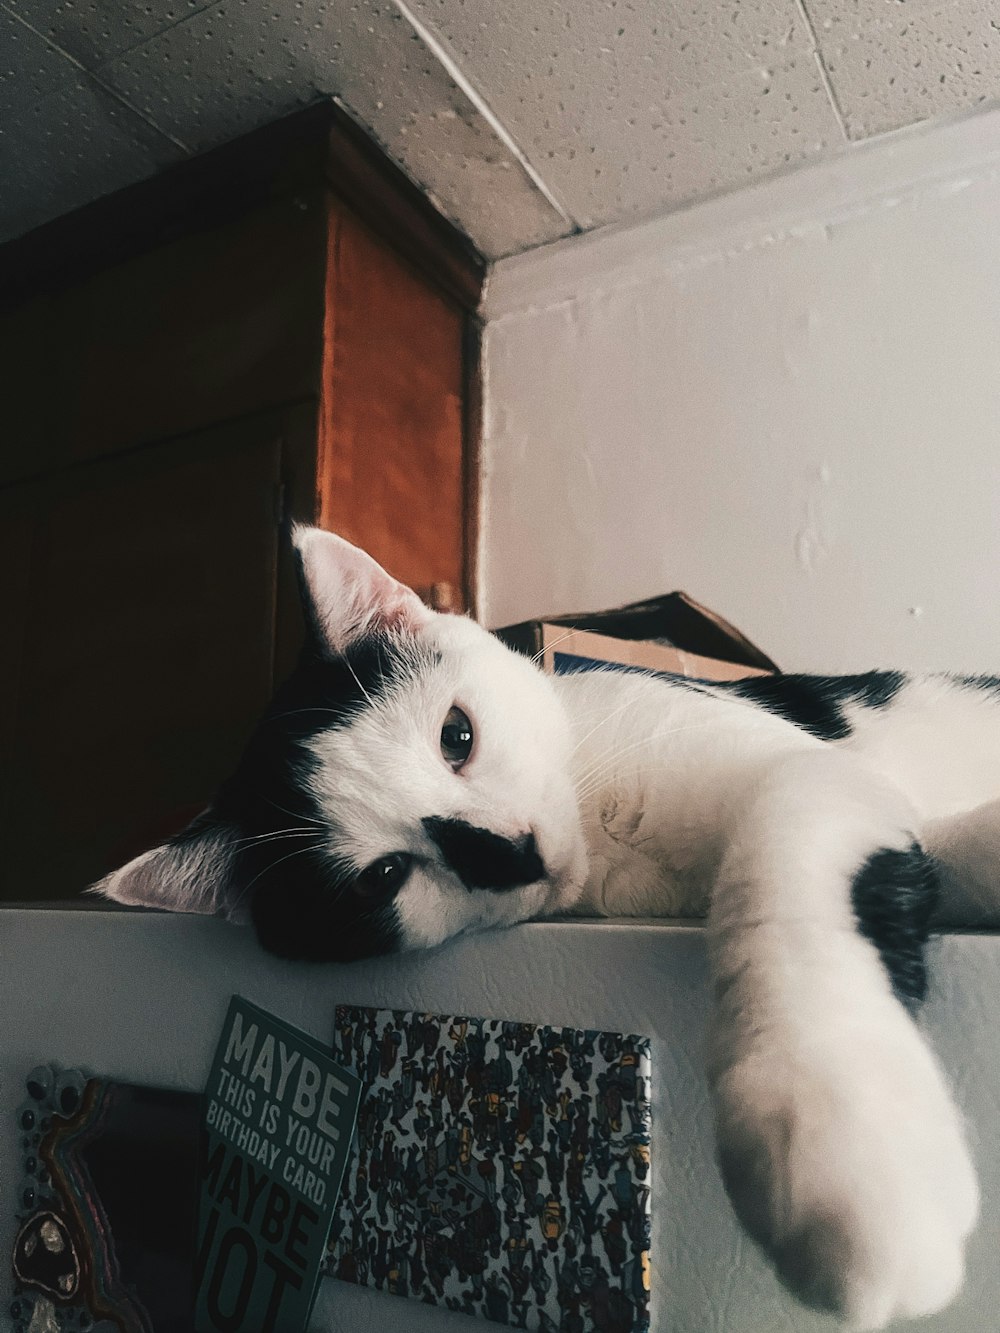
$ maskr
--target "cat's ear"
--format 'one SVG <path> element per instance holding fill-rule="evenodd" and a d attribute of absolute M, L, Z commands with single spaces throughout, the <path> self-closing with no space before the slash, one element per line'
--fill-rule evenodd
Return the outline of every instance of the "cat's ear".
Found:
<path fill-rule="evenodd" d="M 298 554 L 303 598 L 311 629 L 321 648 L 336 656 L 342 655 L 352 642 L 366 635 L 386 630 L 416 632 L 434 615 L 410 589 L 393 578 L 364 551 L 332 533 L 313 527 L 297 526 L 293 529 L 292 540 Z"/>
<path fill-rule="evenodd" d="M 146 906 L 168 911 L 216 915 L 235 920 L 243 919 L 234 879 L 237 832 L 218 820 L 209 811 L 195 819 L 185 830 L 169 841 L 142 854 L 90 887 L 88 892 L 125 905 Z"/>

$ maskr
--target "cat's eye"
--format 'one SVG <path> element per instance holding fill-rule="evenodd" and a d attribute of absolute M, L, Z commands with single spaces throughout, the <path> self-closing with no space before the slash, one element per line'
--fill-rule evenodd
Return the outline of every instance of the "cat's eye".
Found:
<path fill-rule="evenodd" d="M 362 871 L 353 882 L 353 887 L 356 894 L 370 904 L 376 904 L 386 901 L 397 892 L 409 876 L 413 862 L 413 856 L 401 852 L 391 854 L 376 860 Z"/>
<path fill-rule="evenodd" d="M 474 736 L 472 725 L 465 711 L 454 705 L 448 712 L 441 729 L 440 741 L 441 753 L 450 766 L 457 771 L 467 762 L 473 748 Z"/>

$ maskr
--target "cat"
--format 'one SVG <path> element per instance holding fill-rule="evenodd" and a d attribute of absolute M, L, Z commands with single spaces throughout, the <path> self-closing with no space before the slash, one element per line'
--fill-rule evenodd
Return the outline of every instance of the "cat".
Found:
<path fill-rule="evenodd" d="M 839 678 L 767 677 L 723 685 L 608 670 L 551 679 L 468 618 L 431 611 L 362 551 L 330 533 L 300 527 L 294 533 L 309 634 L 301 663 L 270 705 L 232 778 L 187 830 L 103 879 L 94 890 L 118 902 L 252 919 L 262 946 L 286 958 L 347 961 L 396 950 L 432 947 L 458 934 L 559 914 L 705 916 L 715 995 L 709 1033 L 709 1073 L 722 1175 L 738 1216 L 798 1298 L 863 1330 L 941 1309 L 961 1287 L 966 1240 L 978 1219 L 978 1188 L 962 1124 L 937 1061 L 913 1017 L 927 989 L 924 949 L 940 899 L 990 912 L 1000 905 L 1000 680 L 988 677 L 907 676 L 891 672 Z"/>

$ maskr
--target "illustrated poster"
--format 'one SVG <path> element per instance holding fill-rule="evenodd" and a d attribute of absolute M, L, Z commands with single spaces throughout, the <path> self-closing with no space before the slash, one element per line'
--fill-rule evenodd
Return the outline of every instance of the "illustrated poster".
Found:
<path fill-rule="evenodd" d="M 326 1271 L 333 1276 L 517 1327 L 553 1333 L 629 1333 L 649 1327 L 650 1159 L 650 1057 L 647 1037 L 469 1018 L 338 1006 L 335 1031 L 339 1056 L 365 1083 L 357 1134 L 330 1240 Z"/>

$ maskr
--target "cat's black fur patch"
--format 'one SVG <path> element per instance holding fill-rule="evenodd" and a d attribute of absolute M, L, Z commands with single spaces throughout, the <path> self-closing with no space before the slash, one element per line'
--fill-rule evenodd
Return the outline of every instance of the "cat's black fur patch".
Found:
<path fill-rule="evenodd" d="M 536 882 L 545 876 L 545 868 L 536 848 L 534 836 L 529 834 L 518 840 L 511 840 L 458 819 L 429 817 L 422 820 L 425 830 L 441 851 L 447 863 L 468 889 L 508 890 Z"/>
<path fill-rule="evenodd" d="M 936 869 L 930 857 L 915 842 L 906 850 L 882 849 L 872 854 L 856 873 L 852 881 L 851 898 L 860 931 L 876 948 L 887 971 L 897 998 L 913 1012 L 925 998 L 927 990 L 925 947 L 929 936 L 931 918 L 938 900 L 940 888 Z"/>
<path fill-rule="evenodd" d="M 392 903 L 373 907 L 351 891 L 353 867 L 336 864 L 324 845 L 328 822 L 311 793 L 309 780 L 316 762 L 307 745 L 317 734 L 343 726 L 421 664 L 414 647 L 384 635 L 359 641 L 344 658 L 328 658 L 306 651 L 293 675 L 280 687 L 251 738 L 235 773 L 221 788 L 200 829 L 194 825 L 179 837 L 196 838 L 211 825 L 232 840 L 229 899 L 248 907 L 262 946 L 283 957 L 320 961 L 342 961 L 394 951 L 399 945 L 399 922 Z"/>
<path fill-rule="evenodd" d="M 218 817 L 254 826 L 261 831 L 288 825 L 290 819 L 306 823 L 319 816 L 305 787 L 313 760 L 306 745 L 319 733 L 345 726 L 359 713 L 420 666 L 413 650 L 388 637 L 373 637 L 358 642 L 345 657 L 328 659 L 307 651 L 290 677 L 281 685 L 253 733 L 235 773 L 221 788 L 214 803 Z"/>
<path fill-rule="evenodd" d="M 951 678 L 957 682 L 970 688 L 989 693 L 1000 694 L 1000 677 L 985 675 L 959 675 Z"/>
<path fill-rule="evenodd" d="M 754 677 L 721 685 L 716 688 L 753 702 L 782 717 L 822 740 L 833 741 L 845 739 L 852 733 L 843 711 L 843 704 L 858 703 L 870 708 L 884 707 L 892 701 L 907 678 L 901 672 L 870 672 L 853 675 L 826 677 L 794 674 Z"/>
<path fill-rule="evenodd" d="M 352 870 L 332 865 L 329 858 L 305 855 L 267 869 L 252 895 L 251 916 L 260 943 L 267 951 L 287 959 L 318 962 L 349 962 L 395 951 L 400 945 L 400 923 L 392 902 L 364 911 L 351 890 Z"/>

